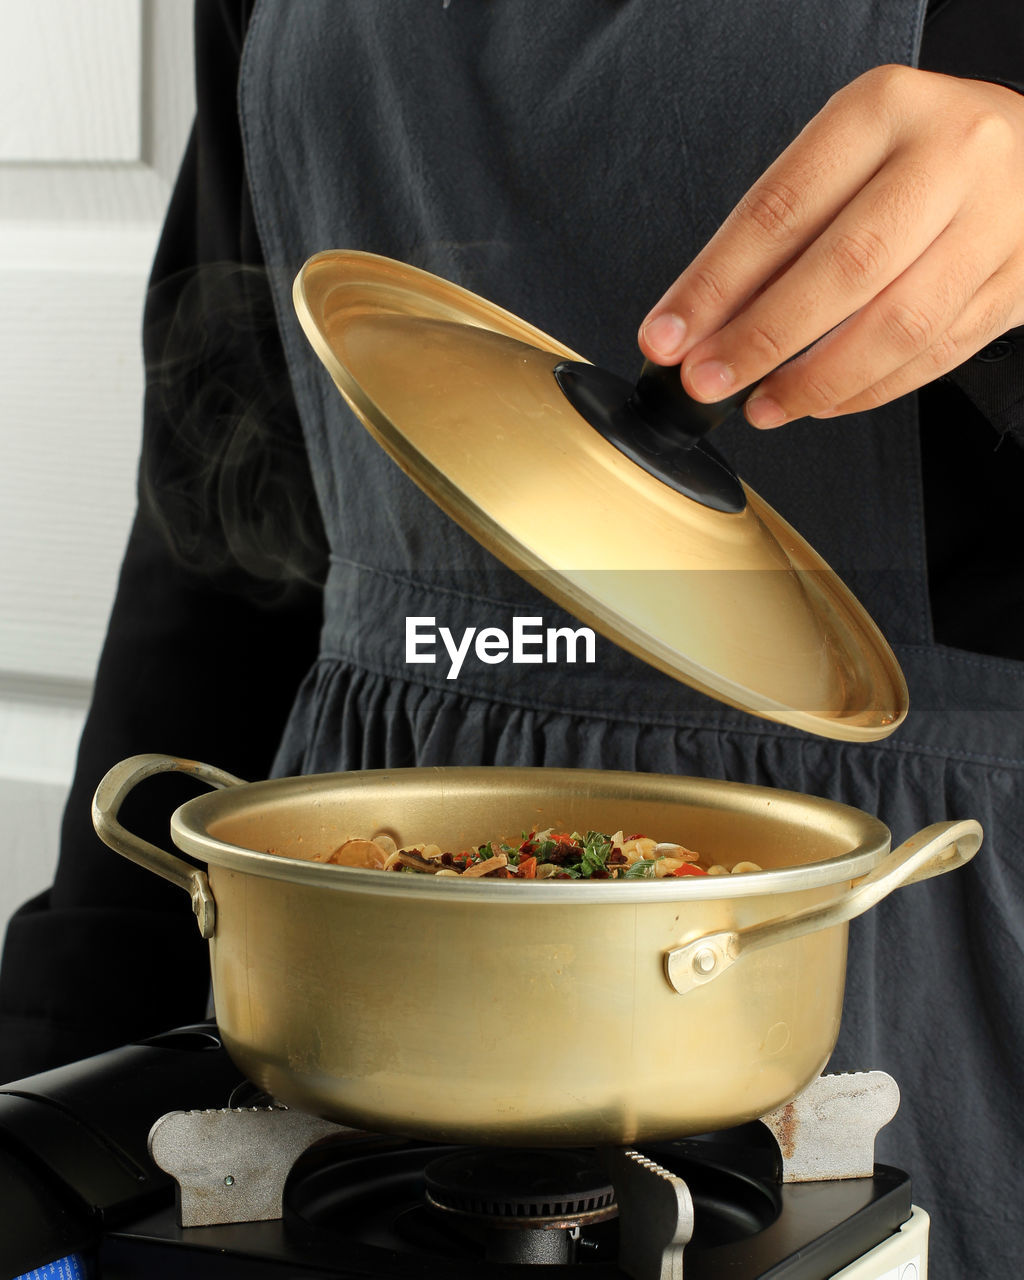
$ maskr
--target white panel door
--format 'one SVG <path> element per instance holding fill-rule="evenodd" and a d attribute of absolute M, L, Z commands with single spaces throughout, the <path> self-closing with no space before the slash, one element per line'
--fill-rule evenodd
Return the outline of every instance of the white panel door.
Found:
<path fill-rule="evenodd" d="M 190 0 L 0 0 L 0 493 L 0 928 L 22 900 L 45 887 L 52 877 L 59 820 L 134 503 L 142 389 L 140 325 L 146 278 L 193 112 Z"/>

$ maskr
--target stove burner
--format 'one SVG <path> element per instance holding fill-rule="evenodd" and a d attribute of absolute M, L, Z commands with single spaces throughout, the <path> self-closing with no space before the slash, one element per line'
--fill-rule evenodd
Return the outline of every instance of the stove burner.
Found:
<path fill-rule="evenodd" d="M 347 1141 L 329 1139 L 301 1156 L 284 1191 L 285 1227 L 328 1256 L 343 1241 L 349 1258 L 354 1248 L 366 1247 L 396 1258 L 444 1261 L 450 1279 L 476 1274 L 474 1265 L 500 1263 L 588 1264 L 617 1277 L 619 1226 L 609 1175 L 598 1152 L 577 1150 L 524 1152 L 495 1149 L 449 1148 L 369 1136 Z M 775 1222 L 780 1210 L 779 1188 L 756 1153 L 745 1152 L 751 1170 L 727 1168 L 732 1149 L 720 1161 L 714 1144 L 686 1141 L 649 1147 L 658 1164 L 687 1180 L 694 1202 L 693 1260 L 686 1265 L 701 1277 L 701 1251 L 741 1247 Z M 438 1208 L 432 1203 L 446 1198 L 460 1208 Z M 514 1175 L 510 1181 L 500 1182 L 503 1167 Z M 488 1215 L 473 1207 L 474 1202 L 491 1209 Z M 467 1171 L 483 1167 L 478 1177 Z"/>
<path fill-rule="evenodd" d="M 592 1152 L 573 1150 L 485 1149 L 477 1151 L 463 1151 L 432 1161 L 425 1170 L 426 1198 L 435 1208 L 501 1226 L 556 1228 L 601 1222 L 616 1215 L 615 1194 L 607 1172 Z"/>
<path fill-rule="evenodd" d="M 171 1204 L 150 1216 L 115 1227 L 103 1246 L 101 1273 L 150 1280 L 187 1274 L 197 1280 L 251 1280 L 255 1275 L 336 1276 L 340 1280 L 475 1280 L 536 1274 L 522 1263 L 544 1263 L 546 1280 L 583 1274 L 595 1280 L 622 1280 L 665 1273 L 638 1269 L 620 1259 L 622 1218 L 565 1229 L 493 1227 L 428 1205 L 425 1171 L 436 1161 L 460 1154 L 460 1150 L 375 1135 L 339 1135 L 310 1148 L 295 1164 L 284 1190 L 283 1218 L 274 1221 L 181 1229 Z M 693 1200 L 693 1237 L 685 1247 L 685 1280 L 762 1280 L 823 1280 L 897 1232 L 912 1212 L 908 1176 L 878 1165 L 872 1178 L 810 1183 L 781 1184 L 767 1153 L 718 1135 L 723 1141 L 688 1140 L 651 1146 L 644 1151 L 659 1167 L 685 1179 Z"/>
<path fill-rule="evenodd" d="M 927 1227 L 912 1211 L 908 1175 L 881 1165 L 860 1176 L 867 1141 L 845 1113 L 846 1096 L 884 1093 L 868 1076 L 852 1075 L 809 1095 L 810 1125 L 798 1102 L 770 1118 L 784 1153 L 763 1125 L 629 1150 L 566 1154 L 570 1162 L 540 1184 L 476 1187 L 498 1217 L 481 1220 L 427 1202 L 428 1177 L 441 1199 L 447 1162 L 467 1151 L 340 1129 L 299 1156 L 278 1193 L 280 1216 L 244 1222 L 205 1218 L 202 1225 L 184 1226 L 178 1218 L 171 1181 L 150 1168 L 145 1134 L 169 1129 L 172 1105 L 190 1107 L 197 1124 L 183 1136 L 174 1176 L 195 1161 L 202 1134 L 223 1121 L 247 1132 L 263 1099 L 248 1090 L 231 1095 L 239 1076 L 205 1026 L 129 1046 L 0 1090 L 0 1149 L 19 1189 L 31 1192 L 26 1222 L 33 1253 L 25 1265 L 37 1265 L 63 1246 L 93 1248 L 98 1274 L 151 1279 L 188 1275 L 195 1280 L 252 1280 L 256 1276 L 329 1276 L 344 1280 L 475 1280 L 536 1274 L 516 1264 L 545 1262 L 547 1280 L 585 1274 L 593 1280 L 678 1276 L 681 1261 L 673 1251 L 685 1246 L 685 1280 L 821 1280 L 873 1252 L 871 1275 L 909 1273 L 927 1255 Z M 237 1135 L 213 1147 L 214 1162 L 196 1182 L 201 1191 L 217 1182 L 230 1198 L 263 1168 L 256 1158 L 237 1164 Z M 32 1233 L 64 1204 L 83 1210 L 66 1222 L 72 1235 L 39 1239 Z M 260 1142 L 287 1161 L 291 1140 L 279 1143 L 282 1111 L 272 1108 Z M 824 1181 L 804 1181 L 825 1139 L 841 1148 Z M 569 1227 L 570 1213 L 608 1215 L 606 1159 L 620 1216 Z M 10 1251 L 9 1231 L 0 1230 L 0 1273 L 17 1273 Z M 547 1225 L 535 1226 L 534 1209 L 550 1213 Z M 577 1181 L 577 1156 L 592 1173 Z M 845 1154 L 856 1146 L 856 1166 Z"/>
<path fill-rule="evenodd" d="M 616 1215 L 615 1193 L 606 1172 L 594 1153 L 574 1150 L 483 1149 L 460 1151 L 431 1161 L 424 1170 L 425 1198 L 434 1211 L 454 1216 L 457 1228 L 480 1247 L 487 1261 L 547 1265 L 576 1261 L 581 1227 L 606 1221 Z"/>

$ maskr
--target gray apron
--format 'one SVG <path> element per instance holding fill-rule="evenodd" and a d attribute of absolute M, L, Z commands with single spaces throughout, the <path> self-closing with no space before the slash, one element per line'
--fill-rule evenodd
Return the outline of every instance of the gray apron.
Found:
<path fill-rule="evenodd" d="M 275 765 L 278 774 L 435 763 L 550 764 L 718 776 L 830 796 L 879 814 L 898 840 L 942 817 L 976 816 L 986 828 L 986 849 L 967 870 L 900 892 L 853 926 L 846 1007 L 833 1069 L 888 1069 L 900 1082 L 904 1103 L 879 1143 L 879 1157 L 911 1170 L 916 1200 L 933 1215 L 932 1276 L 1011 1276 L 1024 1245 L 1024 1205 L 1013 1193 L 1024 1128 L 1015 1075 L 1024 1028 L 1024 886 L 1014 853 L 1024 747 L 1021 666 L 933 645 L 928 602 L 916 408 L 912 397 L 867 416 L 756 433 L 739 423 L 723 427 L 719 443 L 747 481 L 786 515 L 855 589 L 896 648 L 911 687 L 912 714 L 894 738 L 874 746 L 846 746 L 771 725 L 691 692 L 602 640 L 594 664 L 519 666 L 468 661 L 454 681 L 445 668 L 405 662 L 405 617 L 434 616 L 440 626 L 510 628 L 516 614 L 563 626 L 569 619 L 490 557 L 424 497 L 350 415 L 293 319 L 290 282 L 306 256 L 326 248 L 357 248 L 406 260 L 483 294 L 624 376 L 636 371 L 635 325 L 754 179 L 836 89 L 874 64 L 914 61 L 922 21 L 919 0 L 849 0 L 841 6 L 802 0 L 562 0 L 260 1 L 250 26 L 243 64 L 241 103 L 250 185 L 331 552 L 320 657 L 299 695 Z"/>

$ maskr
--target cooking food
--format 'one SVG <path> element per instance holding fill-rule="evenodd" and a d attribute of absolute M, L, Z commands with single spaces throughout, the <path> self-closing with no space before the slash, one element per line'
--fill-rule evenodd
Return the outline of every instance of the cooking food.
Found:
<path fill-rule="evenodd" d="M 494 840 L 461 852 L 443 851 L 437 844 L 420 844 L 399 848 L 388 835 L 347 839 L 331 853 L 317 856 L 314 860 L 344 866 L 447 877 L 534 880 L 594 880 L 675 878 L 761 871 L 762 867 L 751 861 L 740 861 L 731 868 L 702 861 L 700 854 L 677 843 L 659 842 L 642 834 L 624 835 L 622 829 L 611 835 L 593 831 L 565 833 L 552 830 L 523 832 L 519 841 Z"/>

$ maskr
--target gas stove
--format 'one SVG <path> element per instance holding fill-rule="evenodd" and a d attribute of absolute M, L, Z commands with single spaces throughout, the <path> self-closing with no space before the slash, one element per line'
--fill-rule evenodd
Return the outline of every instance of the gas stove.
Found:
<path fill-rule="evenodd" d="M 370 1277 L 460 1280 L 525 1276 L 541 1265 L 548 1280 L 581 1273 L 596 1280 L 827 1280 L 924 1280 L 927 1264 L 927 1216 L 912 1205 L 909 1176 L 873 1160 L 874 1134 L 895 1113 L 899 1091 L 882 1072 L 820 1077 L 799 1099 L 753 1125 L 685 1140 L 645 1145 L 644 1150 L 523 1150 L 447 1147 L 357 1131 L 277 1106 L 241 1079 L 222 1048 L 213 1023 L 179 1030 L 0 1088 L 0 1280 L 32 1272 L 66 1278 L 193 1277 L 363 1280 Z"/>

